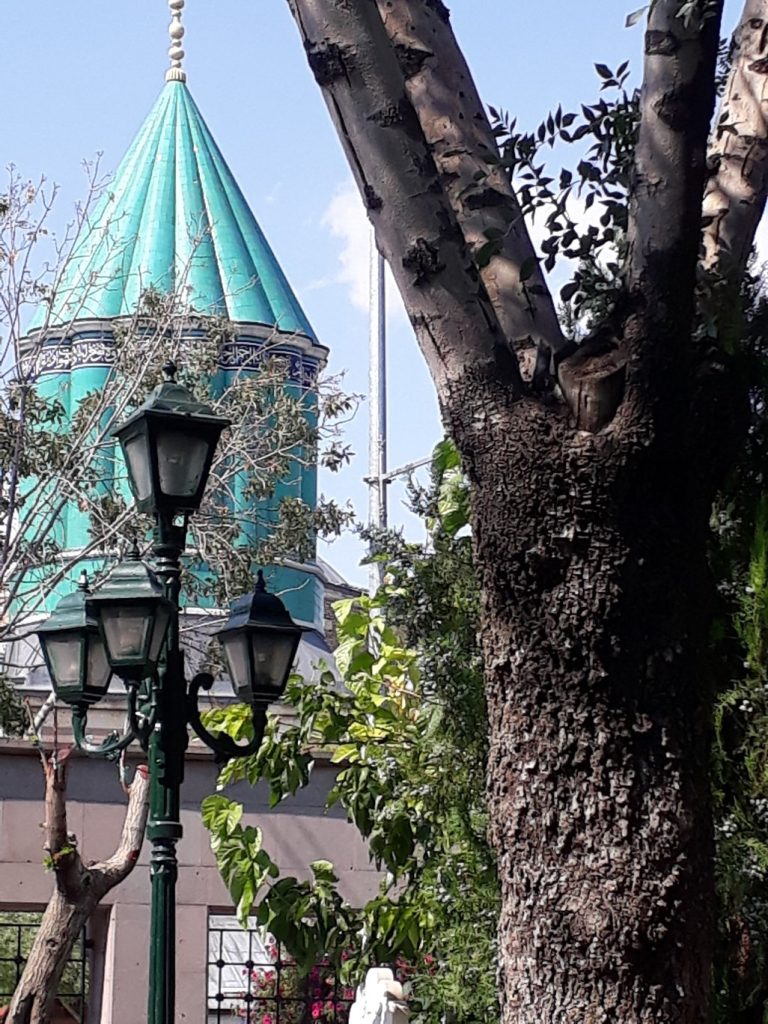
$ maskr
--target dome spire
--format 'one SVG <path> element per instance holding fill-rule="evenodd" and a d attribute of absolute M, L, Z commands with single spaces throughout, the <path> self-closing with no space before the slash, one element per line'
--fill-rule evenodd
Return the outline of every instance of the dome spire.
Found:
<path fill-rule="evenodd" d="M 171 11 L 172 19 L 169 29 L 171 43 L 168 53 L 171 60 L 171 66 L 166 73 L 166 81 L 186 82 L 186 74 L 181 65 L 185 54 L 182 43 L 185 30 L 181 22 L 182 12 L 185 5 L 185 0 L 169 0 L 169 6 Z"/>

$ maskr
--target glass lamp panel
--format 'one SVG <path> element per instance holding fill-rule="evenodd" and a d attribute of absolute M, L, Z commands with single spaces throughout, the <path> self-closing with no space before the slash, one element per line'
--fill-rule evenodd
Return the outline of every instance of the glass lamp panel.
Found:
<path fill-rule="evenodd" d="M 54 684 L 58 688 L 75 688 L 81 685 L 83 661 L 83 641 L 81 633 L 74 631 L 70 633 L 60 633 L 41 638 L 44 643 Z"/>
<path fill-rule="evenodd" d="M 262 627 L 251 631 L 251 643 L 254 671 L 253 689 L 257 692 L 262 691 L 279 696 L 283 691 L 293 662 L 297 641 L 296 633 Z"/>
<path fill-rule="evenodd" d="M 124 444 L 124 452 L 136 499 L 142 501 L 148 499 L 152 493 L 151 466 L 149 448 L 146 434 L 142 433 L 129 438 Z"/>
<path fill-rule="evenodd" d="M 112 672 L 108 661 L 105 646 L 100 636 L 90 635 L 88 642 L 88 670 L 87 683 L 89 688 L 103 693 L 107 690 Z"/>
<path fill-rule="evenodd" d="M 169 430 L 162 427 L 157 430 L 157 453 L 160 490 L 164 496 L 192 497 L 198 492 L 206 464 L 209 447 L 208 441 L 179 430 Z"/>
<path fill-rule="evenodd" d="M 101 607 L 101 619 L 109 658 L 112 663 L 131 661 L 137 663 L 142 662 L 145 658 L 152 619 L 152 611 L 144 605 Z"/>
<path fill-rule="evenodd" d="M 150 645 L 148 657 L 148 662 L 152 665 L 156 665 L 159 659 L 163 643 L 166 636 L 170 620 L 170 609 L 161 603 L 155 610 L 153 624 L 153 632 Z"/>
<path fill-rule="evenodd" d="M 237 632 L 221 638 L 222 643 L 229 670 L 230 677 L 235 694 L 247 701 L 251 699 L 251 688 L 250 669 L 248 655 L 248 643 L 246 635 L 242 632 Z"/>

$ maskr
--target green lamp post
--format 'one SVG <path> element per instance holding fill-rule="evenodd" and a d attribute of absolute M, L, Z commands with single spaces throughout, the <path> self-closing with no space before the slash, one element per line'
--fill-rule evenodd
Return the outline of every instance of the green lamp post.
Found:
<path fill-rule="evenodd" d="M 153 567 L 142 562 L 136 549 L 116 567 L 104 584 L 91 594 L 84 579 L 75 593 L 64 598 L 47 621 L 36 629 L 56 694 L 73 706 L 74 737 L 79 748 L 94 756 L 112 757 L 136 740 L 148 751 L 151 784 L 148 835 L 152 844 L 149 1001 L 148 1024 L 175 1024 L 175 886 L 177 875 L 176 844 L 181 837 L 180 794 L 189 726 L 220 757 L 248 756 L 258 750 L 263 736 L 268 705 L 283 694 L 302 633 L 277 596 L 268 594 L 260 571 L 254 593 L 234 602 L 229 620 L 219 633 L 236 695 L 252 707 L 253 739 L 245 744 L 209 732 L 202 723 L 198 703 L 199 691 L 211 688 L 214 678 L 203 672 L 187 682 L 179 639 L 180 562 L 186 544 L 187 518 L 200 507 L 219 437 L 229 423 L 175 381 L 176 368 L 171 363 L 164 367 L 166 378 L 138 411 L 113 432 L 122 446 L 132 492 L 140 510 L 154 514 Z M 122 735 L 112 734 L 98 746 L 86 738 L 87 712 L 106 692 L 113 673 L 126 685 L 129 725 Z"/>

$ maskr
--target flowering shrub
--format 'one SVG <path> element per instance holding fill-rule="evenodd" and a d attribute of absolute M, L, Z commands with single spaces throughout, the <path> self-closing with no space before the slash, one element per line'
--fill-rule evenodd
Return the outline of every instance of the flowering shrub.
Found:
<path fill-rule="evenodd" d="M 265 946 L 271 961 L 244 967 L 242 972 L 246 983 L 242 992 L 236 994 L 230 1015 L 253 1024 L 295 1024 L 347 1024 L 350 1006 L 355 997 L 355 988 L 341 985 L 335 972 L 327 961 L 319 963 L 303 974 L 290 956 L 280 950 L 275 940 L 270 935 Z"/>

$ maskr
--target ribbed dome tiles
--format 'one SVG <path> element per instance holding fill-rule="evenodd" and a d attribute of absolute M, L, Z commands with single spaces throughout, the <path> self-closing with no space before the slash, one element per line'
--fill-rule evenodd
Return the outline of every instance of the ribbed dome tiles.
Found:
<path fill-rule="evenodd" d="M 167 84 L 82 232 L 57 288 L 49 325 L 54 326 L 85 319 L 104 319 L 132 315 L 142 292 L 151 286 L 161 291 L 186 289 L 190 304 L 201 315 L 222 315 L 237 323 L 255 323 L 315 340 L 315 335 L 184 82 L 172 81 Z M 29 330 L 37 329 L 44 323 L 45 309 L 39 311 Z"/>

